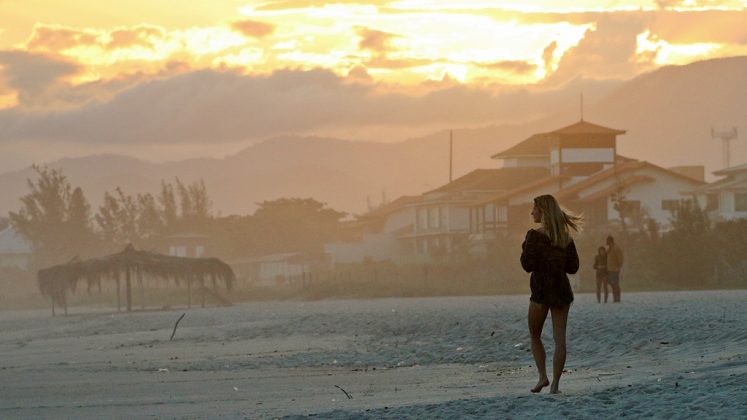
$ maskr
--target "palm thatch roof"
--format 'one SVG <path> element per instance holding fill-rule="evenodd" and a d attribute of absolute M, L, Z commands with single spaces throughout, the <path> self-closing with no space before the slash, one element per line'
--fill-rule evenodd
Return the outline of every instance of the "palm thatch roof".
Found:
<path fill-rule="evenodd" d="M 168 280 L 174 280 L 177 284 L 184 283 L 190 284 L 197 281 L 203 284 L 205 280 L 222 281 L 230 291 L 236 276 L 230 266 L 216 258 L 191 258 L 170 256 L 136 249 L 130 244 L 123 251 L 111 255 L 82 261 L 76 259 L 68 263 L 39 270 L 37 276 L 39 289 L 43 295 L 62 305 L 65 303 L 65 296 L 68 291 L 74 292 L 77 288 L 79 281 L 85 280 L 89 291 L 94 284 L 100 288 L 101 280 L 114 280 L 119 284 L 120 276 L 124 275 L 127 283 L 128 293 L 128 310 L 129 308 L 129 286 L 131 276 L 141 280 L 143 275 Z"/>

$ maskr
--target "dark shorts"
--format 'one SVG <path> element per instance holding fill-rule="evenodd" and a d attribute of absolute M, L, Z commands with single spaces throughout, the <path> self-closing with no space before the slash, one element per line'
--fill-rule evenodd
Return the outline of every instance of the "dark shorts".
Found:
<path fill-rule="evenodd" d="M 608 271 L 607 276 L 608 282 L 612 285 L 619 285 L 620 278 L 619 275 L 619 271 Z"/>

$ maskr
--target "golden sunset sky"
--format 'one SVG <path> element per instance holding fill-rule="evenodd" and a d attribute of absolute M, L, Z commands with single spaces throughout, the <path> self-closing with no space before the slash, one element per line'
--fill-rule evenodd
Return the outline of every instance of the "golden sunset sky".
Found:
<path fill-rule="evenodd" d="M 673 0 L 602 1 L 532 0 L 527 1 L 447 0 L 338 1 L 286 0 L 267 1 L 225 0 L 203 1 L 152 0 L 0 0 L 0 122 L 11 128 L 4 135 L 7 148 L 24 138 L 49 140 L 63 130 L 69 143 L 97 135 L 93 123 L 149 106 L 169 107 L 158 102 L 166 96 L 172 101 L 193 101 L 211 110 L 222 87 L 228 96 L 249 83 L 247 96 L 271 91 L 276 106 L 292 115 L 297 95 L 311 95 L 317 103 L 355 101 L 374 97 L 416 101 L 447 87 L 470 89 L 468 95 L 492 95 L 521 88 L 533 92 L 557 89 L 574 80 L 621 81 L 668 64 L 683 64 L 711 58 L 747 55 L 747 1 Z M 335 124 L 333 120 L 304 115 L 309 121 L 296 127 L 269 126 L 250 134 L 258 136 Z M 146 132 L 142 117 L 136 121 L 143 131 L 132 136 L 170 140 L 168 118 L 158 130 Z M 237 140 L 244 132 L 203 129 L 218 141 Z M 376 104 L 360 112 L 372 116 L 391 104 Z M 279 88 L 285 86 L 295 90 L 283 103 Z M 364 121 L 369 125 L 393 123 L 391 117 Z M 424 120 L 402 118 L 395 123 L 425 124 Z M 187 133 L 198 141 L 201 128 L 190 127 Z M 470 114 L 474 122 L 489 122 L 490 117 Z M 233 107 L 249 106 L 237 99 Z M 128 143 L 124 137 L 110 141 Z"/>

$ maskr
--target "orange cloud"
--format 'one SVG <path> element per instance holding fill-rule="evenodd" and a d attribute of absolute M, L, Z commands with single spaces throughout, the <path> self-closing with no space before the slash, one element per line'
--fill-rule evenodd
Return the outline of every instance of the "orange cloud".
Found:
<path fill-rule="evenodd" d="M 537 66 L 534 64 L 526 61 L 516 60 L 507 60 L 505 61 L 500 61 L 488 64 L 484 66 L 488 68 L 518 74 L 523 74 L 530 73 L 536 70 Z"/>
<path fill-rule="evenodd" d="M 390 41 L 399 37 L 398 35 L 363 27 L 357 28 L 357 32 L 361 39 L 359 43 L 359 48 L 362 50 L 369 50 L 375 52 L 382 53 L 390 50 L 391 48 Z"/>
<path fill-rule="evenodd" d="M 164 37 L 165 31 L 160 28 L 151 26 L 141 25 L 133 28 L 123 28 L 115 30 L 110 33 L 110 41 L 106 44 L 106 48 L 110 49 L 125 48 L 129 48 L 137 46 L 151 49 L 155 49 L 154 39 L 160 39 Z"/>
<path fill-rule="evenodd" d="M 27 44 L 29 49 L 35 50 L 56 51 L 63 51 L 81 45 L 90 45 L 98 43 L 96 35 L 80 30 L 58 26 L 35 25 L 31 36 Z"/>
<path fill-rule="evenodd" d="M 235 21 L 231 25 L 232 29 L 248 37 L 257 38 L 262 38 L 272 34 L 275 30 L 275 26 L 271 24 L 263 22 L 250 20 Z"/>

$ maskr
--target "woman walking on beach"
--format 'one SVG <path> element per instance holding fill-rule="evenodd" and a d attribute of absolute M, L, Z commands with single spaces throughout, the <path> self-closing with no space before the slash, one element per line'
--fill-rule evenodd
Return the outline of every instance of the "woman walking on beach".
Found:
<path fill-rule="evenodd" d="M 601 303 L 600 295 L 602 284 L 604 289 L 604 303 L 608 303 L 608 287 L 607 278 L 608 274 L 607 269 L 607 252 L 605 247 L 601 246 L 598 249 L 598 253 L 595 257 L 593 268 L 595 269 L 596 279 L 596 298 L 598 303 Z"/>
<path fill-rule="evenodd" d="M 579 231 L 581 223 L 581 217 L 563 210 L 552 195 L 542 195 L 534 199 L 534 206 L 531 213 L 535 223 L 541 223 L 540 228 L 529 230 L 522 246 L 521 263 L 524 270 L 531 273 L 530 282 L 531 294 L 528 315 L 528 323 L 531 340 L 531 347 L 539 375 L 539 382 L 530 390 L 539 393 L 545 386 L 550 385 L 550 393 L 559 393 L 559 381 L 565 364 L 566 354 L 566 328 L 569 309 L 574 297 L 567 275 L 576 273 L 579 267 L 578 256 L 574 242 L 570 235 L 570 230 Z M 549 310 L 552 314 L 553 334 L 555 349 L 553 360 L 553 382 L 549 382 L 545 365 L 546 354 L 541 338 L 541 333 Z"/>

